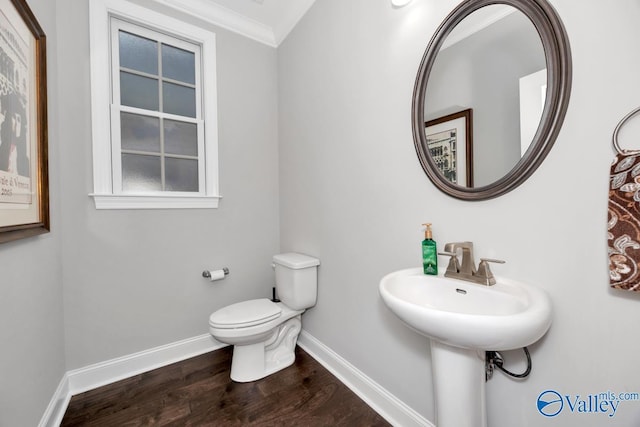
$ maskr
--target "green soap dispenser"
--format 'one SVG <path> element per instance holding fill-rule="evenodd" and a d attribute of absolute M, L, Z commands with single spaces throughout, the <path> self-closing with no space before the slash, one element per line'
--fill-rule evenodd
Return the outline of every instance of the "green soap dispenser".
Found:
<path fill-rule="evenodd" d="M 421 224 L 426 227 L 425 232 L 425 238 L 422 242 L 422 248 L 423 268 L 424 274 L 433 275 L 438 275 L 437 256 L 437 247 L 436 243 L 432 238 L 431 223 Z"/>

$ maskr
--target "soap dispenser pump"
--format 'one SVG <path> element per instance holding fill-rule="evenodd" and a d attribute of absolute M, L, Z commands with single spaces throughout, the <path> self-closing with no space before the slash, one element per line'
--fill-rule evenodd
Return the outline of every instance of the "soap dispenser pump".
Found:
<path fill-rule="evenodd" d="M 422 247 L 423 269 L 424 274 L 433 275 L 438 275 L 437 256 L 437 246 L 435 242 L 432 237 L 431 223 L 421 224 L 426 227 L 425 232 L 425 238 L 422 242 Z"/>

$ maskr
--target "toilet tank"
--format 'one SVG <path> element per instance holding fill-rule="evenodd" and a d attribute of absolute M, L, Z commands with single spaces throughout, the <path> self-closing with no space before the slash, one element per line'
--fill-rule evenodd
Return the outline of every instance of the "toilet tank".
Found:
<path fill-rule="evenodd" d="M 273 256 L 273 263 L 275 271 L 275 278 L 278 297 L 284 304 L 293 309 L 298 310 L 306 309 L 315 305 L 317 297 L 317 266 L 321 263 L 318 259 L 307 255 L 296 253 L 286 253 Z"/>

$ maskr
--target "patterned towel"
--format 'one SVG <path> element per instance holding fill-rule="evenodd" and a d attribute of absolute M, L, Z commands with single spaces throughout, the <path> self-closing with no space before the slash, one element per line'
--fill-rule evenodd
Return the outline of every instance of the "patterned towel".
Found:
<path fill-rule="evenodd" d="M 608 246 L 610 277 L 610 283 L 613 288 L 632 291 L 640 291 L 640 153 L 636 152 L 628 154 L 618 152 L 611 166 L 608 212 Z"/>

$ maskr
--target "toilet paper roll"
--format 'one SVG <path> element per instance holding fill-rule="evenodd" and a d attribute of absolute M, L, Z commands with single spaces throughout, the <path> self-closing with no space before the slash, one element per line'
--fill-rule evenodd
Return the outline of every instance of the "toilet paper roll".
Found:
<path fill-rule="evenodd" d="M 209 277 L 208 277 L 210 281 L 215 281 L 220 280 L 225 278 L 225 274 L 224 270 L 220 269 L 221 270 L 214 270 L 208 271 L 209 275 Z"/>

